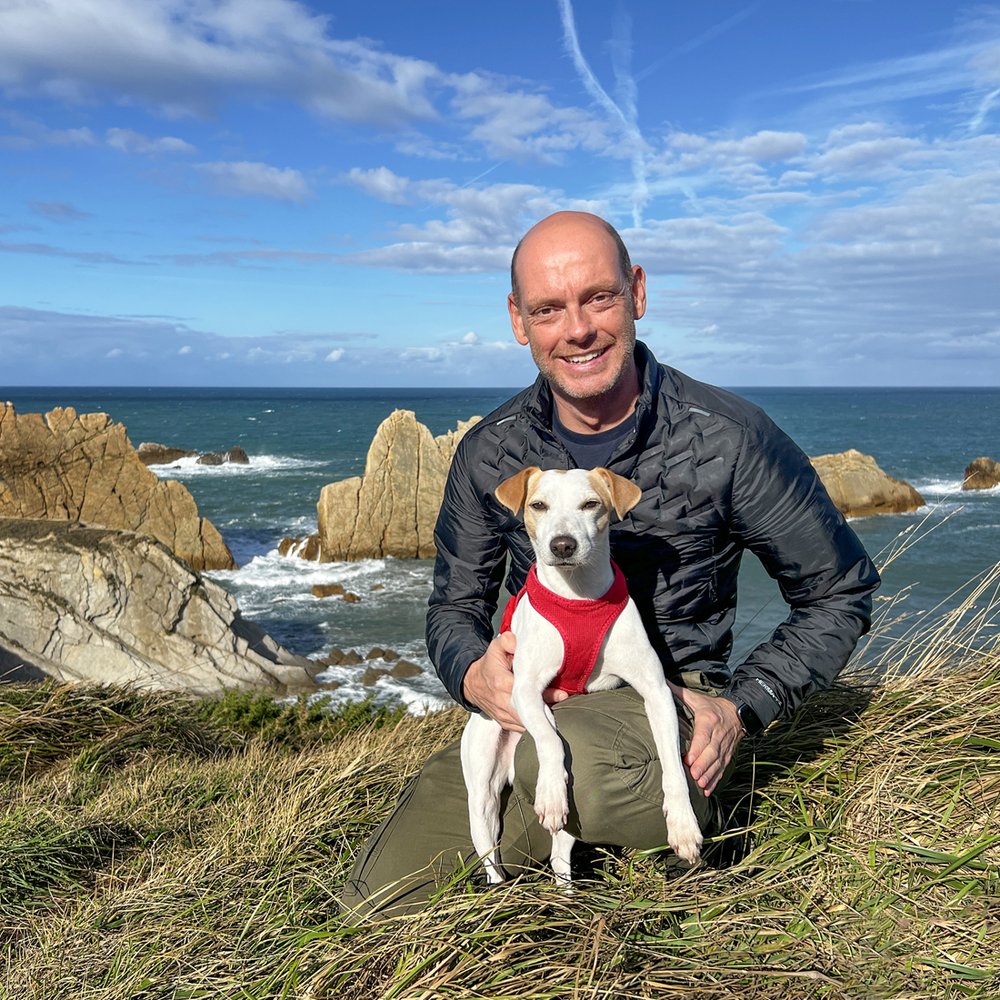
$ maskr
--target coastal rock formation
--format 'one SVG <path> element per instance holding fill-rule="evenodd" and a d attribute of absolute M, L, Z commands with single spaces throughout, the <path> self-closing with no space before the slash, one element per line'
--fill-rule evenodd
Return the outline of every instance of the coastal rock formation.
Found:
<path fill-rule="evenodd" d="M 235 446 L 226 451 L 199 454 L 198 452 L 152 442 L 141 442 L 136 452 L 145 466 L 171 464 L 181 459 L 196 456 L 198 464 L 210 465 L 235 464 L 249 464 L 249 458 L 243 447 Z"/>
<path fill-rule="evenodd" d="M 970 462 L 965 471 L 962 490 L 975 490 L 990 489 L 1000 485 L 1000 462 L 987 457 L 979 457 Z"/>
<path fill-rule="evenodd" d="M 153 442 L 141 442 L 137 449 L 137 454 L 141 462 L 146 466 L 170 464 L 186 457 L 193 457 L 198 454 L 197 452 Z"/>
<path fill-rule="evenodd" d="M 0 403 L 0 517 L 56 519 L 140 532 L 158 539 L 197 570 L 235 568 L 234 558 L 215 527 L 208 520 L 200 517 L 193 497 L 182 483 L 161 480 L 144 466 L 127 437 L 126 428 L 103 413 L 77 414 L 73 408 L 57 408 L 46 414 L 16 414 L 12 405 Z"/>
<path fill-rule="evenodd" d="M 238 464 L 245 465 L 249 464 L 249 457 L 243 448 L 239 446 L 235 446 L 224 452 L 211 452 L 202 454 L 197 460 L 197 464 L 216 466 L 224 464 Z"/>
<path fill-rule="evenodd" d="M 851 449 L 845 452 L 818 456 L 810 460 L 838 509 L 847 517 L 863 517 L 875 514 L 900 513 L 916 510 L 926 503 L 920 494 L 906 482 L 895 479 L 884 472 L 872 457 Z"/>
<path fill-rule="evenodd" d="M 164 545 L 144 535 L 50 520 L 0 519 L 0 663 L 22 678 L 42 673 L 58 680 L 134 686 L 147 689 L 183 689 L 199 694 L 217 693 L 228 687 L 258 688 L 282 693 L 313 688 L 312 674 L 319 668 L 309 660 L 287 652 L 259 628 L 241 617 L 234 599 L 219 585 L 195 573 Z"/>
<path fill-rule="evenodd" d="M 317 507 L 321 557 L 325 562 L 390 556 L 402 558 L 424 558 L 434 555 L 433 532 L 449 467 L 457 445 L 463 435 L 480 417 L 460 422 L 455 430 L 434 438 L 427 427 L 417 421 L 413 410 L 396 410 L 378 427 L 368 452 L 364 475 L 324 486 Z"/>

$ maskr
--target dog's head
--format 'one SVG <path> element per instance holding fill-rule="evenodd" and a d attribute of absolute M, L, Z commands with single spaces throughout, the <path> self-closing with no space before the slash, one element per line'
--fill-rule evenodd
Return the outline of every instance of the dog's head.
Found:
<path fill-rule="evenodd" d="M 537 560 L 548 565 L 571 566 L 589 562 L 594 551 L 606 539 L 612 511 L 620 519 L 639 501 L 642 490 L 632 482 L 603 468 L 588 470 L 543 470 L 529 466 L 501 483 L 495 491 L 498 500 L 516 515 L 523 509 L 526 530 L 534 548 Z"/>

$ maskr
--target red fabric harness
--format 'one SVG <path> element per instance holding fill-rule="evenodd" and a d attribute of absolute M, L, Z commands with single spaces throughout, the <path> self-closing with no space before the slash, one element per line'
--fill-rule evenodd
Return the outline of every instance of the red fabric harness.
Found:
<path fill-rule="evenodd" d="M 524 587 L 509 600 L 503 614 L 500 632 L 509 631 L 516 606 L 525 593 L 529 596 L 532 607 L 558 630 L 563 641 L 564 651 L 562 665 L 550 685 L 571 694 L 583 693 L 608 630 L 626 606 L 628 599 L 627 585 L 622 571 L 613 562 L 614 580 L 608 591 L 599 600 L 565 599 L 545 587 L 538 578 L 535 564 L 531 567 Z"/>

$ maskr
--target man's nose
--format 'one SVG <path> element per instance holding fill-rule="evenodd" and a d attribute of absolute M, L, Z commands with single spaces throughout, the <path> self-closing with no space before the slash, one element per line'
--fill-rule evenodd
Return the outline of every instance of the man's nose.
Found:
<path fill-rule="evenodd" d="M 581 305 L 572 305 L 567 308 L 566 316 L 567 320 L 566 339 L 580 341 L 588 339 L 597 331 L 587 309 Z"/>

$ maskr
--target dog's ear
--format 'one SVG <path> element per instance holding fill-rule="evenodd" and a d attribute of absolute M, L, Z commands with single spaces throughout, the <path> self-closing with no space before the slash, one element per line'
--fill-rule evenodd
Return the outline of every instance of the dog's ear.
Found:
<path fill-rule="evenodd" d="M 523 507 L 526 499 L 528 482 L 532 474 L 540 471 L 538 467 L 533 466 L 525 468 L 502 482 L 495 490 L 495 495 L 499 501 L 516 515 Z"/>
<path fill-rule="evenodd" d="M 604 468 L 597 468 L 593 470 L 606 484 L 611 498 L 612 505 L 619 519 L 620 519 L 637 504 L 643 494 L 641 488 L 631 481 Z"/>

